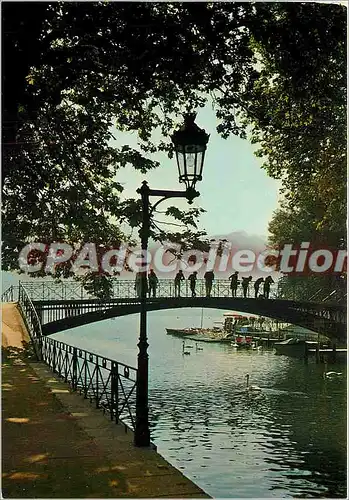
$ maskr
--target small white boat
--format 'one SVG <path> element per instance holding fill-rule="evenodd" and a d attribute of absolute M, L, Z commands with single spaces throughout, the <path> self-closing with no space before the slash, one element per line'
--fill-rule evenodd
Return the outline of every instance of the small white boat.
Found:
<path fill-rule="evenodd" d="M 285 341 L 274 343 L 274 347 L 277 355 L 286 355 L 292 357 L 301 358 L 305 356 L 307 342 L 304 340 L 296 338 L 290 338 Z"/>

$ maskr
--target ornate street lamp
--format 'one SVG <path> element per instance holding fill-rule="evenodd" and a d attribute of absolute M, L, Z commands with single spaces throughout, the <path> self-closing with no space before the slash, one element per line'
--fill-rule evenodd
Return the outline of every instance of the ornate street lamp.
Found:
<path fill-rule="evenodd" d="M 186 198 L 190 204 L 200 194 L 195 190 L 196 182 L 202 180 L 204 157 L 209 137 L 204 130 L 199 128 L 195 123 L 196 114 L 191 113 L 184 116 L 184 125 L 172 135 L 179 171 L 179 181 L 185 183 L 187 191 L 151 190 L 145 180 L 137 191 L 141 195 L 142 203 L 142 225 L 139 232 L 141 240 L 142 256 L 142 269 L 147 269 L 146 259 L 150 229 L 150 217 L 157 206 L 166 199 L 176 197 Z M 136 397 L 136 421 L 134 437 L 134 445 L 142 447 L 148 447 L 150 443 L 148 396 L 148 355 L 147 350 L 148 346 L 147 339 L 147 271 L 142 272 L 140 300 L 140 331 L 138 347 Z M 151 208 L 149 200 L 150 196 L 161 197 Z"/>
<path fill-rule="evenodd" d="M 186 183 L 187 192 L 195 192 L 195 186 L 197 181 L 201 181 L 206 147 L 210 136 L 202 129 L 195 124 L 196 113 L 189 113 L 184 116 L 184 124 L 180 129 L 173 133 L 172 140 L 176 156 L 179 174 L 179 181 Z"/>

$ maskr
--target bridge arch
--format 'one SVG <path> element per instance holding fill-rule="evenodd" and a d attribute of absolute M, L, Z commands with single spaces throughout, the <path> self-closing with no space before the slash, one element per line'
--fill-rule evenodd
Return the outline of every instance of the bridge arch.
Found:
<path fill-rule="evenodd" d="M 237 311 L 268 317 L 273 319 L 303 327 L 318 333 L 324 334 L 343 341 L 346 337 L 346 308 L 339 305 L 328 305 L 295 301 L 279 300 L 248 299 L 227 297 L 208 297 L 186 298 L 168 298 L 148 299 L 147 304 L 147 312 L 172 309 L 191 308 L 208 308 Z M 67 301 L 65 305 L 61 301 L 57 301 L 56 307 L 63 313 L 60 318 L 42 325 L 42 331 L 44 335 L 48 335 L 69 329 L 108 319 L 115 318 L 140 312 L 140 301 L 136 299 L 124 301 L 115 300 L 109 301 Z M 47 304 L 43 301 L 34 301 L 35 306 L 43 317 L 45 309 L 55 307 L 52 301 Z M 66 313 L 73 309 L 79 313 L 70 316 Z"/>

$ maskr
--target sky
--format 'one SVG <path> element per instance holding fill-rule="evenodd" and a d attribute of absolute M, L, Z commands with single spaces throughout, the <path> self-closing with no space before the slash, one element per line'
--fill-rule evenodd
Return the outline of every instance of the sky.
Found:
<path fill-rule="evenodd" d="M 196 198 L 191 206 L 204 208 L 207 212 L 201 216 L 199 227 L 207 232 L 210 237 L 235 233 L 242 233 L 251 237 L 257 236 L 266 241 L 268 233 L 267 227 L 274 211 L 278 206 L 280 182 L 269 177 L 265 170 L 261 169 L 262 160 L 253 154 L 257 147 L 242 139 L 232 136 L 225 140 L 220 137 L 216 131 L 218 122 L 212 109 L 209 105 L 199 110 L 196 120 L 198 126 L 205 129 L 210 136 L 205 159 L 203 174 L 203 180 L 196 185 L 196 189 L 201 193 L 200 197 Z M 124 187 L 123 197 L 138 197 L 136 190 L 145 179 L 152 189 L 168 189 L 176 190 L 184 188 L 184 184 L 180 184 L 178 180 L 178 171 L 175 158 L 169 159 L 164 153 L 151 157 L 160 161 L 160 167 L 144 175 L 137 172 L 131 167 L 127 167 L 119 171 L 116 178 Z M 168 206 L 175 205 L 182 209 L 188 207 L 186 200 L 177 198 L 163 203 L 158 209 L 163 210 Z M 136 147 L 137 139 L 135 134 L 124 134 L 120 140 L 120 144 L 128 144 L 132 147 Z"/>
<path fill-rule="evenodd" d="M 207 211 L 200 218 L 199 228 L 206 231 L 209 237 L 225 238 L 232 242 L 236 248 L 264 251 L 268 233 L 267 227 L 274 211 L 278 206 L 280 182 L 268 177 L 266 171 L 261 168 L 262 160 L 253 155 L 257 148 L 248 141 L 232 136 L 225 140 L 220 137 L 216 131 L 218 122 L 212 109 L 209 105 L 199 110 L 195 122 L 210 135 L 203 171 L 203 180 L 197 184 L 196 189 L 202 194 L 189 206 L 185 199 L 176 198 L 165 202 L 158 207 L 162 212 L 168 206 L 174 205 L 182 209 L 190 207 L 201 207 Z M 140 186 L 143 180 L 147 180 L 150 187 L 154 189 L 184 190 L 184 185 L 178 182 L 178 170 L 175 158 L 169 159 L 166 154 L 158 154 L 150 157 L 160 161 L 160 167 L 144 175 L 136 171 L 130 166 L 119 170 L 116 179 L 124 186 L 123 198 L 135 198 L 139 196 L 136 191 Z M 132 147 L 137 147 L 137 135 L 128 133 L 117 136 L 116 145 L 128 144 Z M 3 272 L 3 290 L 19 279 Z M 172 220 L 159 215 L 156 220 Z M 127 234 L 131 233 L 126 226 L 122 228 Z M 162 226 L 169 230 L 172 226 Z M 231 273 L 230 267 L 227 273 Z"/>

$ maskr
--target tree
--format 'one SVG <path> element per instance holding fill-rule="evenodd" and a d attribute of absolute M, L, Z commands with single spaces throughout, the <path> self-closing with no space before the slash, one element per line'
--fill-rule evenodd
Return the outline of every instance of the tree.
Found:
<path fill-rule="evenodd" d="M 345 236 L 346 202 L 346 49 L 345 8 L 337 5 L 283 3 L 271 5 L 259 4 L 258 8 L 262 18 L 268 16 L 272 19 L 271 23 L 261 23 L 254 33 L 254 44 L 261 57 L 263 68 L 251 94 L 251 101 L 246 114 L 248 122 L 252 125 L 252 141 L 261 145 L 257 155 L 265 158 L 264 166 L 271 177 L 283 180 L 284 206 L 289 212 L 293 211 L 305 214 L 308 223 L 313 225 L 308 236 L 329 244 L 342 247 Z M 273 26 L 273 36 L 269 31 Z"/>
<path fill-rule="evenodd" d="M 280 250 L 286 244 L 290 244 L 299 249 L 302 242 L 310 242 L 310 252 L 319 249 L 331 250 L 336 257 L 338 250 L 345 248 L 343 237 L 344 233 L 342 226 L 341 231 L 327 231 L 318 226 L 319 214 L 322 210 L 322 200 L 311 200 L 311 191 L 304 198 L 303 202 L 291 208 L 287 201 L 275 212 L 269 226 L 270 237 L 269 242 L 274 249 Z M 336 301 L 344 301 L 346 292 L 346 268 L 340 273 L 310 273 L 307 264 L 304 272 L 298 273 L 294 272 L 285 275 L 279 283 L 280 287 L 279 291 L 286 298 L 302 300 L 319 300 L 330 299 Z M 280 264 L 280 259 L 277 259 L 276 263 Z M 344 227 L 345 221 L 340 221 Z"/>
<path fill-rule="evenodd" d="M 94 2 L 90 3 L 41 3 L 32 30 L 31 23 L 33 14 L 7 3 L 3 4 L 5 69 L 20 50 L 19 69 L 13 75 L 6 69 L 6 104 L 4 108 L 4 122 L 17 124 L 4 130 L 3 239 L 6 250 L 4 260 L 9 269 L 17 266 L 14 249 L 33 239 L 86 242 L 90 239 L 107 244 L 124 239 L 118 221 L 127 219 L 133 228 L 139 225 L 137 200 L 120 202 L 122 187 L 117 180 L 118 170 L 128 164 L 144 173 L 159 166 L 150 156 L 158 151 L 172 152 L 168 137 L 182 112 L 203 106 L 209 98 L 213 100 L 219 122 L 217 129 L 225 137 L 232 133 L 245 138 L 252 129 L 252 140 L 261 144 L 259 155 L 265 156 L 265 167 L 271 176 L 282 178 L 290 206 L 297 206 L 311 180 L 320 194 L 320 180 L 340 178 L 340 188 L 332 182 L 325 207 L 316 222 L 332 231 L 333 214 L 339 213 L 337 226 L 341 232 L 341 216 L 344 206 L 341 200 L 344 161 L 343 144 L 345 117 L 345 8 L 337 5 L 298 3 L 133 3 Z M 139 147 L 136 151 L 127 145 L 117 148 L 111 144 L 115 127 L 117 131 L 133 131 L 139 137 Z M 197 242 L 199 235 L 192 223 L 199 212 L 187 215 L 176 211 L 177 220 L 185 222 L 187 245 Z M 153 226 L 153 238 L 183 238 L 183 233 L 171 234 Z M 151 132 L 160 129 L 164 140 L 155 142 Z"/>
<path fill-rule="evenodd" d="M 160 150 L 172 151 L 168 143 L 153 144 L 150 133 L 159 126 L 165 138 L 173 130 L 175 114 L 202 105 L 204 101 L 199 93 L 209 86 L 209 75 L 202 82 L 203 69 L 218 50 L 214 28 L 209 45 L 202 31 L 215 13 L 209 6 L 200 6 L 199 24 L 194 22 L 197 16 L 191 5 L 94 3 L 90 4 L 46 4 L 46 17 L 41 26 L 39 42 L 35 31 L 36 54 L 34 58 L 23 48 L 31 63 L 25 79 L 22 70 L 20 91 L 8 95 L 12 116 L 16 107 L 17 114 L 16 144 L 5 143 L 4 194 L 4 221 L 3 232 L 5 247 L 4 260 L 9 269 L 17 265 L 14 250 L 32 239 L 44 241 L 85 241 L 93 237 L 95 243 L 117 241 L 124 237 L 115 222 L 127 217 L 131 226 L 139 225 L 139 203 L 133 200 L 125 203 L 120 202 L 122 187 L 117 181 L 117 170 L 130 163 L 143 173 L 159 165 L 145 155 Z M 140 141 L 140 150 L 134 150 L 126 145 L 118 149 L 110 145 L 113 125 L 119 130 L 136 131 Z M 15 46 L 24 42 L 16 31 L 6 46 L 6 60 L 13 59 Z M 177 219 L 187 222 L 187 236 L 192 239 L 192 216 L 184 216 L 177 210 Z M 9 8 L 6 18 L 12 20 L 21 13 Z M 239 47 L 235 49 L 237 66 L 242 58 Z M 17 23 L 27 26 L 24 32 L 31 37 L 26 21 L 17 19 Z"/>
<path fill-rule="evenodd" d="M 253 43 L 261 58 L 262 71 L 252 90 L 250 104 L 244 115 L 246 123 L 252 125 L 252 141 L 259 144 L 260 148 L 257 154 L 265 159 L 264 167 L 271 176 L 283 181 L 283 200 L 281 206 L 274 214 L 269 226 L 270 244 L 279 248 L 288 243 L 299 245 L 303 242 L 310 242 L 313 247 L 330 248 L 335 251 L 346 247 L 346 75 L 346 32 L 340 27 L 346 24 L 345 9 L 338 5 L 302 4 L 285 4 L 274 4 L 268 8 L 265 3 L 257 5 L 262 18 L 269 17 L 269 22 L 263 23 L 255 30 Z M 306 279 L 296 276 L 285 276 L 281 283 L 284 293 L 292 298 L 320 300 L 330 297 L 335 300 L 344 299 L 346 280 L 346 273 L 339 275 L 306 276 Z M 273 36 L 269 31 L 273 25 Z"/>

